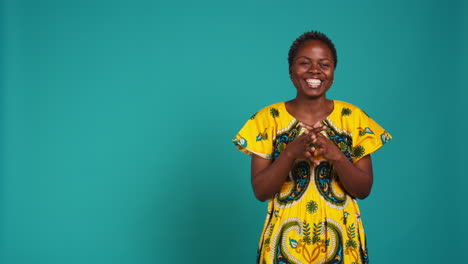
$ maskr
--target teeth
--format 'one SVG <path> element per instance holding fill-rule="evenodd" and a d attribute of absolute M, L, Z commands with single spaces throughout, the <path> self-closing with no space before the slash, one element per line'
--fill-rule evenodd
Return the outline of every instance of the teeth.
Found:
<path fill-rule="evenodd" d="M 310 85 L 315 86 L 319 86 L 321 84 L 321 80 L 317 79 L 307 79 L 306 82 Z"/>

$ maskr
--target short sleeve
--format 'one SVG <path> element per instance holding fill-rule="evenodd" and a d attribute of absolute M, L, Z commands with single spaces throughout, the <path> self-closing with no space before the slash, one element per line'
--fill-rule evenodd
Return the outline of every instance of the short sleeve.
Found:
<path fill-rule="evenodd" d="M 238 149 L 244 153 L 250 155 L 254 154 L 266 159 L 272 159 L 273 155 L 274 122 L 267 113 L 264 108 L 251 117 L 237 134 L 233 140 L 233 142 Z"/>
<path fill-rule="evenodd" d="M 361 109 L 354 118 L 356 120 L 353 120 L 354 128 L 352 132 L 353 143 L 352 154 L 354 163 L 363 157 L 376 151 L 392 139 L 391 135 L 364 112 Z"/>

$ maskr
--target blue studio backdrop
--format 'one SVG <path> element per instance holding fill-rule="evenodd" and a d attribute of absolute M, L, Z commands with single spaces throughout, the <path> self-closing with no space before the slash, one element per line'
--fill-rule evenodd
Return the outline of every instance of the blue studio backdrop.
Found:
<path fill-rule="evenodd" d="M 292 40 L 307 30 L 321 30 L 334 41 L 338 51 L 339 63 L 329 97 L 359 105 L 393 135 L 394 139 L 373 156 L 375 180 L 372 194 L 360 203 L 367 236 L 371 263 L 456 263 L 466 248 L 463 209 L 467 179 L 463 170 L 466 121 L 463 111 L 467 65 L 467 1 L 405 0 L 383 1 L 158 1 L 142 0 L 124 1 L 2 0 L 0 11 L 0 264 L 66 264 L 242 263 L 254 263 L 258 241 L 267 205 L 254 199 L 250 184 L 250 158 L 235 149 L 230 140 L 252 114 L 266 105 L 294 98 L 295 90 L 288 77 L 287 53 Z"/>

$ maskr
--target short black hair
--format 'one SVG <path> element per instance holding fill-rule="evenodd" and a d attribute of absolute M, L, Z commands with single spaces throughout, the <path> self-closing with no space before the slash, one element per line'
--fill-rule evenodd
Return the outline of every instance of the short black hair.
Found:
<path fill-rule="evenodd" d="M 293 63 L 294 57 L 296 56 L 298 48 L 307 41 L 312 40 L 317 40 L 322 42 L 327 45 L 330 50 L 331 50 L 334 61 L 334 67 L 336 68 L 338 61 L 336 49 L 332 41 L 324 34 L 318 31 L 310 31 L 304 33 L 295 40 L 292 44 L 289 51 L 288 55 L 288 59 L 289 67 L 291 67 Z"/>

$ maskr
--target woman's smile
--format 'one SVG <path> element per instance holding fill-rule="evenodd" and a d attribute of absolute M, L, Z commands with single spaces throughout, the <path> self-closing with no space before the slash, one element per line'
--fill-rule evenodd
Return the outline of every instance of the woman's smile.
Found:
<path fill-rule="evenodd" d="M 319 88 L 322 82 L 320 79 L 312 78 L 308 78 L 310 79 L 305 79 L 305 80 L 310 88 Z"/>

